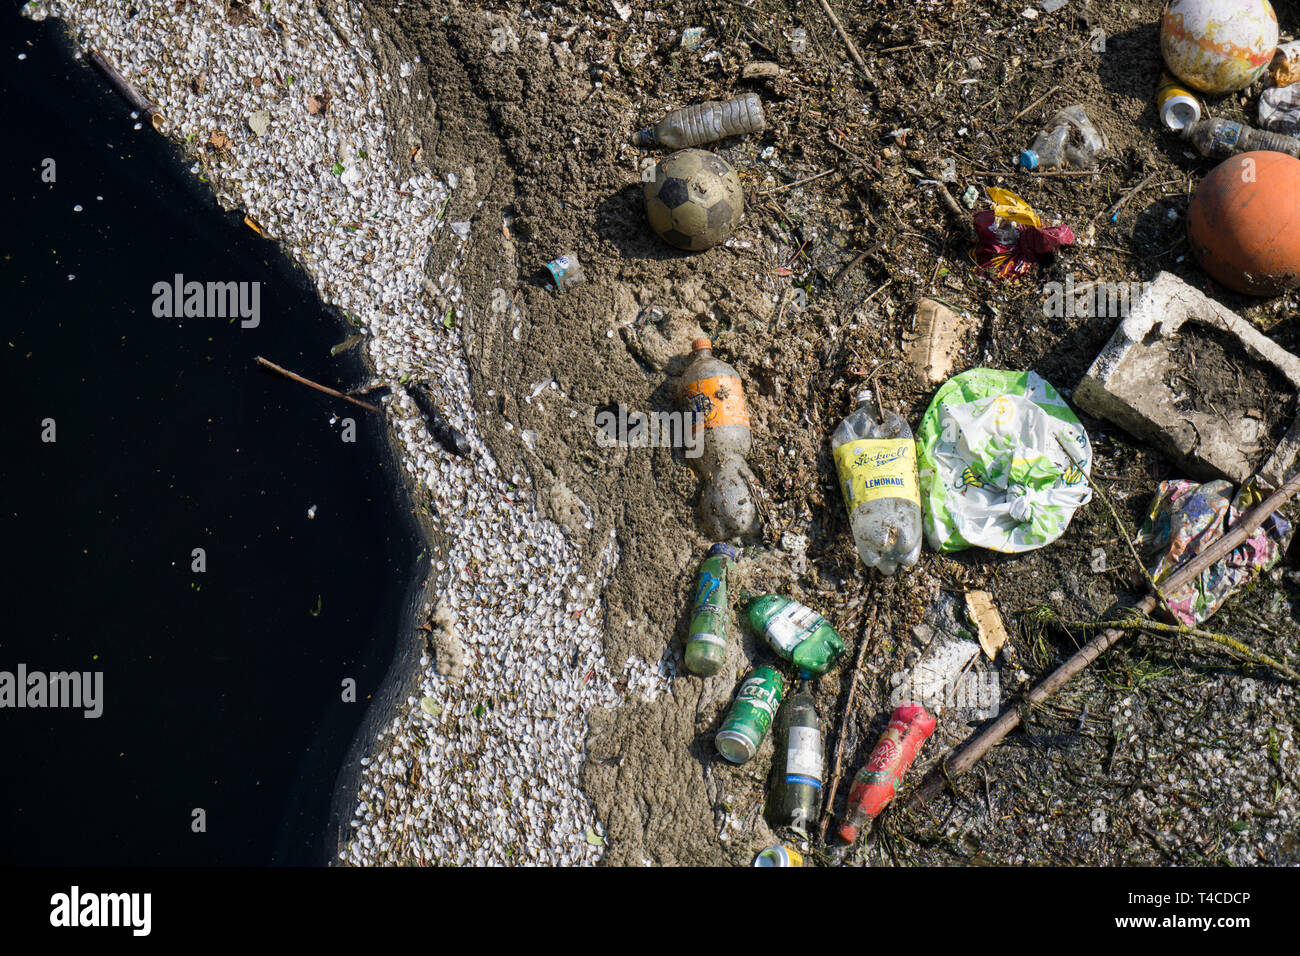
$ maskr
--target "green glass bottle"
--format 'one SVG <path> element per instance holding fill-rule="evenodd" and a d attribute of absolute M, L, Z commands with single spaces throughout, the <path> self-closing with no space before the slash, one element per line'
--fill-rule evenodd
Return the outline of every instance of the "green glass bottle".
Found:
<path fill-rule="evenodd" d="M 804 677 L 823 674 L 832 667 L 845 647 L 837 632 L 819 613 L 785 596 L 773 594 L 766 594 L 750 600 L 745 607 L 747 618 L 754 631 L 762 635 L 771 647 L 784 659 L 792 661 Z"/>
<path fill-rule="evenodd" d="M 685 649 L 685 667 L 693 674 L 704 677 L 715 675 L 724 663 L 726 653 L 726 626 L 729 613 L 727 593 L 727 576 L 738 556 L 737 550 L 728 544 L 718 543 L 711 547 L 699 570 L 688 637 Z"/>
<path fill-rule="evenodd" d="M 818 817 L 824 777 L 824 754 L 822 733 L 810 684 L 805 680 L 800 683 L 795 693 L 786 700 L 779 715 L 780 737 L 785 753 L 771 803 L 770 820 L 773 827 L 787 827 L 806 837 Z"/>

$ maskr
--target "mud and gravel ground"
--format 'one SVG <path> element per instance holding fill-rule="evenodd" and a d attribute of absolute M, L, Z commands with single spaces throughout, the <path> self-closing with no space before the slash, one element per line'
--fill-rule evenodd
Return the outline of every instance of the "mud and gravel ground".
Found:
<path fill-rule="evenodd" d="M 1167 269 L 1218 297 L 1294 350 L 1296 295 L 1259 303 L 1215 288 L 1190 258 L 1184 227 L 1190 191 L 1209 167 L 1159 126 L 1152 96 L 1160 70 L 1157 0 L 1074 0 L 1058 12 L 1025 19 L 1026 0 L 885 0 L 833 3 L 875 78 L 859 76 L 818 4 L 751 0 L 544 4 L 373 1 L 365 5 L 384 68 L 420 57 L 409 83 L 437 103 L 418 111 L 395 89 L 390 107 L 403 155 L 462 181 L 447 216 L 472 222 L 475 236 L 461 279 L 473 308 L 464 323 L 478 413 L 503 470 L 531 474 L 540 503 L 593 561 L 613 530 L 622 558 L 605 595 L 608 659 L 680 657 L 690 583 L 707 544 L 693 528 L 694 478 L 672 449 L 599 447 L 592 418 L 597 408 L 672 409 L 673 381 L 692 337 L 702 330 L 745 379 L 756 441 L 750 462 L 766 488 L 764 535 L 744 554 L 742 586 L 783 590 L 826 613 L 847 640 L 846 663 L 820 681 L 817 694 L 833 755 L 857 646 L 878 614 L 846 737 L 845 778 L 859 766 L 888 718 L 889 676 L 914 662 L 923 615 L 946 589 L 984 588 L 994 595 L 1012 635 L 997 667 L 1004 703 L 1075 650 L 1086 634 L 1061 622 L 1095 620 L 1139 591 L 1130 557 L 1099 501 L 1083 509 L 1058 543 L 1026 555 L 924 553 L 918 567 L 887 582 L 857 564 L 827 442 L 856 388 L 869 380 L 915 427 L 934 392 L 900 359 L 919 296 L 933 295 L 976 318 L 959 367 L 1033 369 L 1068 394 L 1116 326 L 1116 316 L 1045 316 L 1044 281 L 1144 281 Z M 1180 640 L 1132 635 L 1055 698 L 927 812 L 890 818 L 870 860 L 936 863 L 1300 863 L 1295 692 L 1273 676 Z M 750 637 L 733 640 L 727 666 L 708 681 L 680 673 L 669 694 L 592 716 L 583 782 L 607 831 L 608 864 L 743 864 L 772 839 L 761 813 L 773 745 L 740 768 L 716 758 L 710 739 L 741 672 L 765 653 Z M 641 174 L 648 157 L 627 138 L 671 108 L 752 90 L 761 94 L 769 123 L 763 134 L 712 145 L 741 171 L 748 216 L 729 243 L 697 255 L 672 251 L 647 229 L 641 204 Z M 1081 240 L 1036 276 L 998 284 L 973 273 L 963 232 L 937 199 L 932 180 L 952 164 L 952 193 L 999 184 L 1024 196 L 1049 223 L 1069 223 Z M 1027 175 L 1012 165 L 1047 114 L 1077 101 L 1110 139 L 1099 174 Z M 1212 626 L 1293 663 L 1300 599 L 1287 563 L 1230 604 Z M 1111 425 L 1084 418 L 1097 454 L 1094 470 L 1134 530 L 1169 465 Z M 950 713 L 925 749 L 911 780 L 966 738 L 974 726 Z M 551 286 L 543 264 L 566 251 L 578 253 L 588 281 L 561 295 Z M 1214 104 L 1215 113 L 1251 120 L 1257 89 Z M 744 81 L 740 71 L 756 59 L 780 64 L 777 79 Z M 1278 5 L 1283 36 L 1300 33 L 1300 14 Z M 704 27 L 702 46 L 683 49 L 682 28 Z M 1251 407 L 1268 408 L 1284 397 L 1258 395 Z"/>

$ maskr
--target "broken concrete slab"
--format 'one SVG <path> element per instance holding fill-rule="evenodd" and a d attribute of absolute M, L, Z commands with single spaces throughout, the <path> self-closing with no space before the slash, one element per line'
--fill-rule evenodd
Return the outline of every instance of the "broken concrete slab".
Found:
<path fill-rule="evenodd" d="M 1249 322 L 1171 274 L 1163 271 L 1141 293 L 1073 393 L 1079 407 L 1091 415 L 1109 420 L 1170 456 L 1194 478 L 1225 478 L 1239 484 L 1257 470 L 1266 483 L 1277 487 L 1293 469 L 1300 447 L 1300 417 L 1288 421 L 1286 433 L 1275 445 L 1266 425 L 1267 416 L 1283 408 L 1294 408 L 1300 388 L 1300 358 L 1276 345 Z M 1284 393 L 1251 396 L 1258 407 L 1239 407 L 1226 413 L 1211 402 L 1203 408 L 1188 400 L 1187 383 L 1201 375 L 1191 354 L 1189 368 L 1182 367 L 1182 357 L 1174 345 L 1180 329 L 1187 324 L 1222 335 L 1230 358 L 1244 368 L 1251 363 L 1268 368 L 1285 384 Z"/>

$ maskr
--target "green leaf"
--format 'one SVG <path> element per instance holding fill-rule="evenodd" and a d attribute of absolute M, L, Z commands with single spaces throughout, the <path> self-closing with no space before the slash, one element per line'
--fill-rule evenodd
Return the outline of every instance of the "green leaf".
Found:
<path fill-rule="evenodd" d="M 605 842 L 604 838 L 598 834 L 589 826 L 586 830 L 586 841 L 589 845 L 596 846 L 603 846 Z"/>
<path fill-rule="evenodd" d="M 476 705 L 472 712 L 473 716 L 478 719 L 482 718 L 486 711 L 482 703 Z"/>
<path fill-rule="evenodd" d="M 334 175 L 339 176 L 343 173 L 345 168 L 341 162 L 336 161 L 332 166 L 331 171 Z"/>
<path fill-rule="evenodd" d="M 454 309 L 449 309 L 442 319 L 442 324 L 445 328 L 450 329 L 455 328 Z"/>
<path fill-rule="evenodd" d="M 435 717 L 439 716 L 442 712 L 443 708 L 441 704 L 433 698 L 425 696 L 421 699 L 420 706 L 423 711 L 430 716 Z"/>
<path fill-rule="evenodd" d="M 308 612 L 312 615 L 310 616 L 316 617 L 320 616 L 322 608 L 322 596 L 318 594 L 315 607 Z"/>

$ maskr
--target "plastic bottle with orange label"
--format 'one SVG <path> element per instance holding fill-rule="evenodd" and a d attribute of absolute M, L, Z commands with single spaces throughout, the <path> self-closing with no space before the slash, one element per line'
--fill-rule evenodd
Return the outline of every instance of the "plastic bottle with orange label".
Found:
<path fill-rule="evenodd" d="M 838 426 L 832 437 L 832 447 L 841 489 L 845 501 L 856 546 L 863 563 L 891 576 L 900 567 L 912 567 L 918 560 L 922 539 L 921 514 L 915 443 L 911 430 L 903 419 L 893 412 L 885 412 L 878 419 L 871 406 L 871 393 L 865 390 L 856 395 L 856 407 Z"/>
<path fill-rule="evenodd" d="M 698 438 L 691 447 L 701 450 L 694 458 L 687 454 L 687 461 L 702 479 L 697 516 L 700 532 L 713 541 L 726 541 L 755 534 L 759 524 L 757 503 L 754 496 L 757 480 L 745 461 L 753 443 L 741 379 L 734 368 L 713 356 L 710 339 L 701 338 L 694 341 L 692 357 L 683 373 L 680 388 L 683 409 L 694 417 L 688 426 Z"/>
<path fill-rule="evenodd" d="M 752 436 L 741 379 L 733 367 L 713 356 L 711 341 L 705 337 L 692 342 L 692 356 L 681 378 L 681 392 L 683 408 L 695 416 L 694 428 L 703 429 L 703 452 L 699 457 L 687 460 L 702 478 L 715 472 L 724 459 L 733 456 L 745 459 L 751 450 Z"/>

